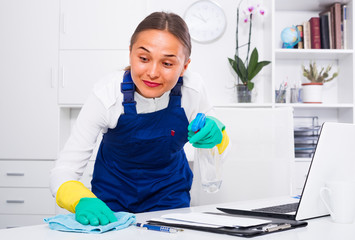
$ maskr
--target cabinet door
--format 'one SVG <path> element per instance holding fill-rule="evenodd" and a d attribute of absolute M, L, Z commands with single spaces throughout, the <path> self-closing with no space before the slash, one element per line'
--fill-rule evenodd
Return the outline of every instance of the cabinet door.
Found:
<path fill-rule="evenodd" d="M 61 68 L 59 90 L 59 104 L 83 104 L 91 92 L 94 84 L 96 82 L 106 75 L 118 70 L 121 70 L 129 64 L 129 54 L 128 50 L 94 51 L 61 51 L 60 56 L 60 64 Z"/>
<path fill-rule="evenodd" d="M 44 188 L 49 187 L 50 172 L 54 165 L 54 161 L 33 161 L 29 160 L 19 161 L 12 160 L 10 161 L 0 161 L 0 187 L 15 187 L 13 188 L 22 187 L 27 187 L 34 188 L 32 187 Z"/>
<path fill-rule="evenodd" d="M 2 214 L 0 217 L 0 229 L 8 229 L 18 227 L 28 226 L 35 225 L 39 225 L 44 223 L 43 218 L 53 217 L 53 214 L 43 215 L 26 215 L 18 214 L 14 215 L 8 214 Z M 25 239 L 30 239 L 27 235 Z M 70 212 L 66 212 L 65 214 L 69 213 Z"/>
<path fill-rule="evenodd" d="M 0 214 L 55 214 L 55 200 L 52 195 L 49 188 L 0 188 Z"/>
<path fill-rule="evenodd" d="M 1 114 L 0 125 L 0 158 L 13 159 L 31 158 L 36 159 L 52 159 L 56 157 L 58 137 L 58 118 L 56 78 L 58 62 L 59 14 L 59 0 L 34 0 L 30 1 L 24 0 L 15 0 L 13 1 L 0 1 L 0 27 L 1 31 L 0 58 L 0 110 Z"/>
<path fill-rule="evenodd" d="M 128 49 L 130 37 L 138 24 L 146 15 L 146 2 L 141 0 L 120 1 L 114 0 L 61 0 L 61 22 L 60 49 Z"/>

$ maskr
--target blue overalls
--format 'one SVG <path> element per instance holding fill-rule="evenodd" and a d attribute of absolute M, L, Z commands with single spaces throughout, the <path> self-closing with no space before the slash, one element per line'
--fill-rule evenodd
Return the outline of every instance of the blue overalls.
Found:
<path fill-rule="evenodd" d="M 126 71 L 121 88 L 124 95 L 123 107 L 125 112 L 119 118 L 116 128 L 110 129 L 104 135 L 96 159 L 92 182 L 92 190 L 95 195 L 102 200 L 114 211 L 126 211 L 134 213 L 184 207 L 188 207 L 190 203 L 190 192 L 192 181 L 192 174 L 183 148 L 187 140 L 187 129 L 189 123 L 184 110 L 181 106 L 181 95 L 182 77 L 171 91 L 168 107 L 159 111 L 145 114 L 137 114 L 134 98 L 135 87 L 131 78 L 131 73 Z"/>

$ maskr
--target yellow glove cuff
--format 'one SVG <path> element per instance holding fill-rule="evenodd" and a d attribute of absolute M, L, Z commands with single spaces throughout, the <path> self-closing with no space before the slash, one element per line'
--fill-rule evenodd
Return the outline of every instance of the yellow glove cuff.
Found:
<path fill-rule="evenodd" d="M 219 154 L 222 154 L 225 150 L 229 144 L 229 137 L 226 132 L 227 131 L 223 130 L 222 133 L 223 136 L 222 141 L 221 143 L 216 145 L 218 149 Z"/>
<path fill-rule="evenodd" d="M 96 197 L 89 189 L 84 186 L 84 184 L 78 181 L 71 180 L 64 183 L 60 186 L 57 192 L 56 197 L 56 201 L 58 205 L 59 206 L 73 213 L 75 213 L 75 208 L 81 198 L 86 197 L 92 198 L 96 198 Z"/>

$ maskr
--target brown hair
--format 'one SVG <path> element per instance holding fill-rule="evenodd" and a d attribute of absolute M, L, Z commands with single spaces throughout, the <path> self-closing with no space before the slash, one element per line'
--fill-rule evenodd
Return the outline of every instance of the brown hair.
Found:
<path fill-rule="evenodd" d="M 174 13 L 160 12 L 153 12 L 140 22 L 136 29 L 131 37 L 130 44 L 130 49 L 136 41 L 138 36 L 142 31 L 155 29 L 160 30 L 167 31 L 172 34 L 183 44 L 185 48 L 186 60 L 190 57 L 191 51 L 191 40 L 189 32 L 187 25 L 183 19 L 178 15 Z M 126 70 L 130 68 L 131 67 L 126 67 Z"/>

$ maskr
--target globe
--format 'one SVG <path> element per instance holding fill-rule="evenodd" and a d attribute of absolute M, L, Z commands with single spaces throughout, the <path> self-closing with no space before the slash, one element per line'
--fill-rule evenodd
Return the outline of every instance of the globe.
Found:
<path fill-rule="evenodd" d="M 283 48 L 293 48 L 300 40 L 300 34 L 298 30 L 295 26 L 291 27 L 288 27 L 284 29 L 283 30 L 281 33 L 281 39 L 283 43 Z"/>

